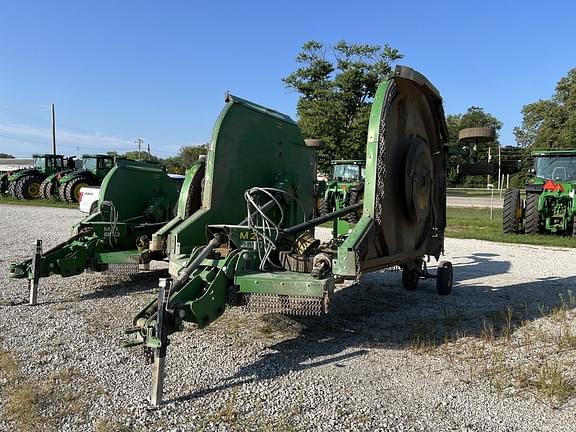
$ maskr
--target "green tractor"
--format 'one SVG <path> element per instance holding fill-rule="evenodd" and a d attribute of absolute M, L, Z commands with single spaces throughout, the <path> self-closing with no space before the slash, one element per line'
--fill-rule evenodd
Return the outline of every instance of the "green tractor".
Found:
<path fill-rule="evenodd" d="M 106 155 L 83 155 L 82 159 L 83 163 L 82 169 L 70 172 L 56 179 L 58 186 L 58 194 L 61 200 L 66 201 L 71 203 L 78 202 L 81 188 L 87 186 L 100 186 L 104 178 L 110 170 L 114 167 L 115 161 L 114 156 Z"/>
<path fill-rule="evenodd" d="M 513 188 L 507 189 L 504 196 L 503 215 L 503 233 L 518 233 L 523 232 L 527 234 L 553 233 L 576 236 L 576 149 L 572 150 L 538 151 L 531 154 L 535 159 L 533 173 L 526 183 L 526 199 L 522 201 L 519 189 Z"/>
<path fill-rule="evenodd" d="M 55 175 L 67 169 L 72 160 L 71 158 L 66 159 L 61 155 L 44 154 L 43 155 L 33 154 L 34 167 L 29 169 L 24 169 L 13 172 L 11 176 L 7 178 L 7 192 L 12 198 L 25 199 L 27 200 L 41 198 L 41 186 L 43 181 L 50 176 Z"/>
<path fill-rule="evenodd" d="M 324 215 L 354 204 L 362 200 L 364 188 L 365 167 L 366 163 L 365 160 L 333 160 L 331 163 L 333 170 L 331 179 L 327 182 L 321 182 L 318 188 L 317 211 L 319 215 Z M 349 222 L 356 223 L 360 215 L 355 212 L 347 214 L 347 219 Z"/>

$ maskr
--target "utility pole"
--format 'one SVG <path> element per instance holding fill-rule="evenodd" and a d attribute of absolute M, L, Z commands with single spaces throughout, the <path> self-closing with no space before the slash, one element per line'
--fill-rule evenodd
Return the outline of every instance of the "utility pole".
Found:
<path fill-rule="evenodd" d="M 145 141 L 141 138 L 139 138 L 134 141 L 134 142 L 138 144 L 138 159 L 140 162 L 141 158 L 141 147 L 144 142 Z"/>
<path fill-rule="evenodd" d="M 148 156 L 148 160 L 151 160 L 151 158 L 150 145 L 148 142 L 147 146 Z"/>
<path fill-rule="evenodd" d="M 51 110 L 52 130 L 52 150 L 54 157 L 56 154 L 56 140 L 55 121 L 55 105 L 51 103 Z"/>

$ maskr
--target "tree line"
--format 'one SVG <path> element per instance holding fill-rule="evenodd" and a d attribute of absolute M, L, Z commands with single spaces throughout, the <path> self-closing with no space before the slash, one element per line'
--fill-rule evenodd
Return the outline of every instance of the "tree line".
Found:
<path fill-rule="evenodd" d="M 393 64 L 404 56 L 398 50 L 386 45 L 350 44 L 342 40 L 331 47 L 317 41 L 307 41 L 296 58 L 297 69 L 282 80 L 286 87 L 299 93 L 297 108 L 298 122 L 305 138 L 320 138 L 328 144 L 320 153 L 320 168 L 327 170 L 331 159 L 364 159 L 370 110 L 378 84 L 391 73 Z M 558 82 L 553 96 L 548 100 L 540 100 L 522 107 L 523 123 L 513 130 L 519 147 L 509 146 L 501 149 L 504 159 L 528 161 L 531 150 L 576 148 L 576 67 Z M 488 157 L 488 147 L 492 146 L 495 152 L 500 144 L 498 137 L 503 123 L 479 106 L 470 106 L 465 113 L 448 115 L 446 119 L 449 132 L 449 146 L 459 146 L 458 135 L 463 128 L 478 127 L 493 127 L 497 135 L 494 143 L 478 145 L 476 158 L 486 161 Z M 450 157 L 448 179 L 452 185 L 478 186 L 485 184 L 486 178 L 468 176 L 462 179 L 457 173 L 456 166 L 463 161 L 464 157 Z M 522 181 L 526 173 L 520 173 L 512 178 L 513 183 Z"/>
<path fill-rule="evenodd" d="M 304 138 L 320 138 L 327 144 L 325 149 L 319 151 L 319 168 L 327 172 L 332 159 L 364 159 L 370 110 L 379 83 L 391 74 L 393 64 L 404 57 L 398 50 L 388 45 L 355 44 L 341 41 L 332 46 L 314 40 L 304 43 L 296 58 L 297 68 L 283 79 L 285 86 L 299 94 L 297 105 L 297 119 Z M 501 148 L 505 158 L 527 161 L 532 150 L 576 148 L 576 67 L 558 81 L 554 93 L 550 99 L 537 101 L 521 108 L 523 120 L 521 125 L 513 129 L 518 145 Z M 496 131 L 495 143 L 478 145 L 476 158 L 486 161 L 489 145 L 497 149 L 502 122 L 481 107 L 471 105 L 465 113 L 447 115 L 450 146 L 459 146 L 458 135 L 463 128 L 478 127 L 491 127 Z M 176 156 L 163 159 L 135 151 L 119 155 L 115 152 L 108 153 L 133 159 L 149 159 L 162 162 L 171 173 L 183 173 L 202 154 L 207 154 L 208 143 L 201 146 L 182 146 Z M 479 177 L 460 177 L 455 168 L 465 157 L 450 157 L 448 178 L 450 185 L 479 186 L 486 180 Z M 520 174 L 512 181 L 521 181 L 524 175 Z M 0 157 L 11 157 L 1 153 Z"/>

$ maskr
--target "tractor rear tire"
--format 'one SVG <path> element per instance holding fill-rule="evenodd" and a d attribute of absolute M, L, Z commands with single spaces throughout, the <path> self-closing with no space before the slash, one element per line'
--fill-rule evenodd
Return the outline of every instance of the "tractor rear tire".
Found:
<path fill-rule="evenodd" d="M 358 183 L 351 187 L 350 196 L 348 206 L 351 206 L 360 202 L 363 201 L 364 191 L 364 183 Z M 357 223 L 362 215 L 362 209 L 349 213 L 346 216 L 347 221 L 351 223 Z"/>
<path fill-rule="evenodd" d="M 8 187 L 7 191 L 8 195 L 12 198 L 17 198 L 16 195 L 16 190 L 15 186 L 17 182 L 13 181 L 12 181 L 8 183 Z"/>
<path fill-rule="evenodd" d="M 184 218 L 188 218 L 201 207 L 202 203 L 203 182 L 205 175 L 205 164 L 203 164 L 197 171 L 192 179 L 188 193 L 186 202 Z"/>
<path fill-rule="evenodd" d="M 453 282 L 453 268 L 451 263 L 447 261 L 442 261 L 438 263 L 436 279 L 436 283 L 437 293 L 440 295 L 446 295 L 450 294 L 452 288 Z"/>
<path fill-rule="evenodd" d="M 326 201 L 324 197 L 318 197 L 316 203 L 318 215 L 321 216 L 328 214 L 328 206 Z"/>
<path fill-rule="evenodd" d="M 62 201 L 66 201 L 66 197 L 65 193 L 66 187 L 68 183 L 63 183 L 65 184 L 60 184 L 57 190 L 57 194 L 59 199 Z"/>
<path fill-rule="evenodd" d="M 503 233 L 518 233 L 520 230 L 522 221 L 521 210 L 520 192 L 517 188 L 506 189 L 504 196 L 503 211 Z"/>
<path fill-rule="evenodd" d="M 24 200 L 28 200 L 37 199 L 41 197 L 40 191 L 40 187 L 43 179 L 40 177 L 32 175 L 26 175 L 19 180 L 16 187 L 16 193 L 17 197 Z"/>
<path fill-rule="evenodd" d="M 42 182 L 40 187 L 41 197 L 43 199 L 51 199 L 55 192 L 55 186 L 53 182 L 47 178 Z"/>
<path fill-rule="evenodd" d="M 573 223 L 572 236 L 575 237 L 576 237 L 576 216 L 574 216 L 573 219 Z"/>
<path fill-rule="evenodd" d="M 83 187 L 92 185 L 92 183 L 88 177 L 83 174 L 68 181 L 64 189 L 64 196 L 66 200 L 70 203 L 76 203 L 79 201 L 79 197 L 80 189 Z"/>
<path fill-rule="evenodd" d="M 525 209 L 524 224 L 524 230 L 526 234 L 539 234 L 539 222 L 540 216 L 538 208 L 539 202 L 539 195 L 536 193 L 528 193 L 526 199 Z"/>

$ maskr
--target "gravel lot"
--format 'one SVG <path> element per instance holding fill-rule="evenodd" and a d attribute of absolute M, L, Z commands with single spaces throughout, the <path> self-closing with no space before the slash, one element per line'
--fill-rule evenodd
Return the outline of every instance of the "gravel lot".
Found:
<path fill-rule="evenodd" d="M 88 273 L 67 279 L 52 277 L 41 281 L 38 307 L 27 306 L 27 281 L 11 281 L 6 278 L 8 263 L 30 255 L 34 239 L 43 238 L 45 249 L 67 238 L 73 223 L 83 217 L 77 210 L 0 205 L 1 235 L 0 240 L 0 391 L 0 430 L 116 431 L 271 430 L 526 431 L 576 431 L 576 299 L 576 250 L 509 245 L 470 240 L 447 240 L 445 257 L 455 264 L 455 285 L 451 296 L 438 297 L 433 281 L 422 281 L 417 292 L 402 291 L 399 272 L 387 271 L 364 276 L 361 283 L 336 290 L 333 313 L 320 319 L 248 314 L 232 307 L 224 317 L 203 331 L 190 327 L 173 337 L 168 351 L 165 396 L 169 401 L 159 410 L 147 405 L 151 368 L 144 363 L 140 349 L 120 349 L 124 329 L 133 316 L 154 293 L 157 281 Z"/>

